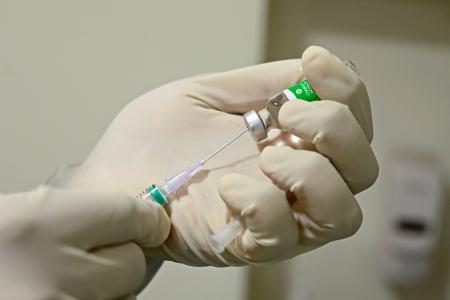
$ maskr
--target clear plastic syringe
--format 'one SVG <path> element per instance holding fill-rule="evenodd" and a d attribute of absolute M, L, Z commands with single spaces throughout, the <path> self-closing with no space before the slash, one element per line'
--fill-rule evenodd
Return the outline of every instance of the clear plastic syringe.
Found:
<path fill-rule="evenodd" d="M 225 247 L 239 235 L 242 229 L 241 224 L 238 219 L 233 219 L 215 234 L 209 236 L 208 240 L 210 245 L 218 253 L 222 253 L 225 249 Z"/>
<path fill-rule="evenodd" d="M 246 128 L 237 135 L 223 145 L 217 150 L 203 159 L 196 161 L 183 170 L 172 177 L 168 179 L 161 185 L 152 185 L 146 189 L 144 193 L 141 193 L 143 199 L 149 198 L 153 201 L 161 205 L 166 205 L 169 201 L 169 195 L 174 194 L 183 186 L 189 182 L 193 176 L 195 176 L 203 167 L 205 163 L 241 136 L 249 130 Z"/>

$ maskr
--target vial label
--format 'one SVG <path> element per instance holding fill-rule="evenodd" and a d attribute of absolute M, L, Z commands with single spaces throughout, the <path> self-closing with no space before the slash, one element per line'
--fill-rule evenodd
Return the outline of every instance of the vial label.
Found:
<path fill-rule="evenodd" d="M 288 88 L 289 91 L 294 94 L 294 96 L 298 99 L 310 102 L 318 100 L 320 100 L 319 96 L 317 94 L 313 89 L 309 81 L 305 80 L 303 80 L 298 83 Z"/>

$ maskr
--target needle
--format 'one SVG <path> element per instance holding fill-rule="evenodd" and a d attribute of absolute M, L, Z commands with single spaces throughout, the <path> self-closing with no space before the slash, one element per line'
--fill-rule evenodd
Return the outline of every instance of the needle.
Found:
<path fill-rule="evenodd" d="M 137 196 L 145 199 L 149 197 L 154 201 L 162 205 L 169 203 L 168 196 L 176 193 L 178 189 L 187 184 L 191 179 L 194 176 L 202 169 L 204 164 L 210 159 L 241 136 L 248 130 L 245 129 L 226 143 L 213 153 L 208 156 L 202 160 L 196 161 L 183 170 L 172 177 L 166 180 L 163 184 L 159 186 L 153 185 L 148 188 L 142 193 Z"/>
<path fill-rule="evenodd" d="M 217 150 L 202 160 L 201 161 L 203 164 L 217 154 L 241 136 L 249 130 L 247 128 L 241 132 L 226 143 Z"/>

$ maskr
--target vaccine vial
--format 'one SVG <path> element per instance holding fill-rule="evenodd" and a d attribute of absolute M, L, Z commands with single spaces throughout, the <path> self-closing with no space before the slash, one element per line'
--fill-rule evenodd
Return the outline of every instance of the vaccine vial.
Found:
<path fill-rule="evenodd" d="M 303 80 L 298 83 L 284 90 L 279 94 L 269 99 L 266 104 L 266 108 L 258 112 L 252 110 L 244 114 L 244 121 L 247 128 L 250 133 L 257 142 L 264 140 L 267 136 L 268 131 L 274 128 L 280 128 L 278 117 L 279 110 L 281 109 L 282 105 L 288 101 L 301 100 L 310 102 L 320 100 L 316 92 L 312 88 L 310 82 L 306 80 Z"/>

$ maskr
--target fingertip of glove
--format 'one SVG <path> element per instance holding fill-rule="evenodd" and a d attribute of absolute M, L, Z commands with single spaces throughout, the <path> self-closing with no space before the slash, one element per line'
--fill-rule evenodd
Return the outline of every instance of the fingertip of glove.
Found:
<path fill-rule="evenodd" d="M 365 182 L 356 190 L 354 192 L 358 193 L 363 191 L 371 187 L 376 181 L 379 175 L 379 171 L 380 171 L 378 162 L 372 150 L 371 152 L 371 158 L 367 160 L 368 167 L 367 168 L 368 171 L 366 172 L 367 176 Z"/>
<path fill-rule="evenodd" d="M 289 101 L 282 106 L 279 112 L 278 118 L 282 129 L 289 131 L 291 131 L 297 127 L 296 125 L 301 121 L 306 109 L 308 108 L 308 105 L 313 105 L 314 103 L 305 102 L 301 101 Z"/>
<path fill-rule="evenodd" d="M 314 88 L 315 88 L 314 84 L 317 79 L 325 78 L 329 76 L 333 73 L 333 66 L 336 62 L 335 56 L 328 50 L 324 48 L 317 46 L 311 46 L 306 49 L 303 53 L 302 58 L 303 67 L 305 72 L 306 77 L 310 80 Z"/>
<path fill-rule="evenodd" d="M 325 56 L 329 56 L 333 54 L 327 49 L 320 46 L 314 45 L 311 46 L 307 47 L 304 51 L 302 55 L 302 58 L 303 62 L 308 61 L 306 62 Z"/>
<path fill-rule="evenodd" d="M 225 175 L 219 182 L 218 189 L 220 195 L 222 199 L 231 209 L 236 211 L 240 211 L 245 208 L 253 202 L 256 194 L 258 194 L 263 187 L 259 181 L 255 179 L 241 174 L 234 173 Z"/>
<path fill-rule="evenodd" d="M 311 46 L 305 50 L 302 56 L 302 61 L 305 77 L 310 81 L 313 88 L 323 100 L 336 95 L 336 85 L 340 85 L 339 89 L 349 92 L 353 91 L 361 82 L 353 71 L 345 65 L 344 61 L 328 50 L 324 48 L 316 46 Z M 335 84 L 330 84 L 330 78 L 334 78 L 331 82 Z"/>
<path fill-rule="evenodd" d="M 146 203 L 151 214 L 147 217 L 151 224 L 147 225 L 152 227 L 149 230 L 148 243 L 144 246 L 151 247 L 155 247 L 161 245 L 168 237 L 170 233 L 171 223 L 170 219 L 165 210 L 164 207 L 156 203 L 150 201 Z"/>
<path fill-rule="evenodd" d="M 231 173 L 225 175 L 219 180 L 218 187 L 219 192 L 221 196 L 226 197 L 235 189 L 238 189 L 248 181 L 247 177 L 241 174 L 235 173 Z"/>
<path fill-rule="evenodd" d="M 259 159 L 259 163 L 260 167 L 264 170 L 266 170 L 268 166 L 275 164 L 282 161 L 283 160 L 283 156 L 285 155 L 287 151 L 291 150 L 292 149 L 288 146 L 268 146 L 264 148 L 264 149 L 261 153 Z"/>

